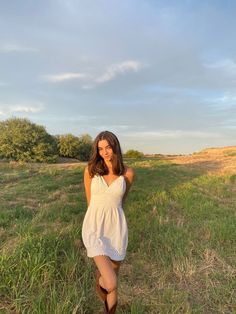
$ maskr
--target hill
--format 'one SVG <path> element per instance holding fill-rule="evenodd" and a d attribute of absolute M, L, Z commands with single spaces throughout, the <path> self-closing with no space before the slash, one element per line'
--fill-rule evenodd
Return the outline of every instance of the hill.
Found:
<path fill-rule="evenodd" d="M 175 156 L 165 157 L 169 160 L 177 164 L 187 165 L 193 169 L 196 168 L 202 169 L 211 172 L 231 173 L 236 172 L 236 146 L 228 146 L 230 147 L 214 148 L 208 148 L 203 150 L 199 152 L 196 152 L 190 155 L 180 156 Z"/>

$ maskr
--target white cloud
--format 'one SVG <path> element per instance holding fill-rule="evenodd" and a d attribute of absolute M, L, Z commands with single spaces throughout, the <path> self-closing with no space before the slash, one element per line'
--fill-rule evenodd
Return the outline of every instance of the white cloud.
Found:
<path fill-rule="evenodd" d="M 115 64 L 114 64 L 108 67 L 104 74 L 99 77 L 97 77 L 95 81 L 98 83 L 103 83 L 111 80 L 115 78 L 117 75 L 122 74 L 129 72 L 136 72 L 140 70 L 143 66 L 141 63 L 133 60 L 129 60 L 121 63 Z"/>
<path fill-rule="evenodd" d="M 31 47 L 18 45 L 16 44 L 5 44 L 0 46 L 0 52 L 8 53 L 17 52 L 37 52 L 38 50 L 38 49 Z"/>
<path fill-rule="evenodd" d="M 0 114 L 3 115 L 7 115 L 16 113 L 36 113 L 40 112 L 44 110 L 44 106 L 42 103 L 32 104 L 24 104 L 18 103 L 20 104 L 0 104 Z"/>
<path fill-rule="evenodd" d="M 17 105 L 10 107 L 10 111 L 13 112 L 20 112 L 31 113 L 35 113 L 39 112 L 43 110 L 42 106 L 38 106 L 22 105 Z"/>
<path fill-rule="evenodd" d="M 172 130 L 165 130 L 161 131 L 150 131 L 130 132 L 126 133 L 125 135 L 132 138 L 149 139 L 173 139 L 196 138 L 200 139 L 211 138 L 218 138 L 222 136 L 221 134 L 217 133 L 206 132 L 196 131 L 173 130 Z"/>
<path fill-rule="evenodd" d="M 145 66 L 141 63 L 134 60 L 128 60 L 126 61 L 108 66 L 101 75 L 86 73 L 74 72 L 69 72 L 51 75 L 44 75 L 43 78 L 44 80 L 55 83 L 64 81 L 71 80 L 79 79 L 82 83 L 82 89 L 89 89 L 93 88 L 98 85 L 103 84 L 114 79 L 118 76 L 130 72 L 137 72 Z"/>
<path fill-rule="evenodd" d="M 64 73 L 53 75 L 46 75 L 45 74 L 44 79 L 51 82 L 58 82 L 70 80 L 79 79 L 86 79 L 88 76 L 86 74 L 82 73 L 75 73 L 67 72 L 69 73 Z"/>

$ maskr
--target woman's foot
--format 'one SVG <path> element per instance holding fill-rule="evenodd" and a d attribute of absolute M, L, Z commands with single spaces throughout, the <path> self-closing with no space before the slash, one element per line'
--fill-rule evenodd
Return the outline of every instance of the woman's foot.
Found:
<path fill-rule="evenodd" d="M 104 302 L 105 306 L 105 310 L 104 314 L 114 314 L 116 312 L 117 302 L 114 304 L 113 305 L 110 309 L 109 309 L 107 301 Z"/>

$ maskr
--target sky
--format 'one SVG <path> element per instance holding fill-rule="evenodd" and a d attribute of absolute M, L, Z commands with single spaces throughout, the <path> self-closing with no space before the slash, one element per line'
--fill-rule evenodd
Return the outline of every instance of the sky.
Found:
<path fill-rule="evenodd" d="M 54 135 L 71 133 L 75 135 L 90 134 L 93 140 L 100 131 L 109 130 L 118 136 L 123 153 L 132 148 L 146 153 L 177 154 L 190 154 L 209 147 L 230 146 L 236 145 L 236 42 L 235 38 L 236 20 L 236 2 L 227 0 L 191 0 L 179 1 L 161 0 L 16 0 L 6 1 L 0 0 L 0 121 L 13 117 L 23 117 L 46 128 L 49 133 Z"/>

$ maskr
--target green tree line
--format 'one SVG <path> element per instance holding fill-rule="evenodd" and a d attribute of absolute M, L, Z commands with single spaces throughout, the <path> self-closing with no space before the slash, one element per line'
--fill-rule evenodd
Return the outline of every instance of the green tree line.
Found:
<path fill-rule="evenodd" d="M 75 158 L 82 161 L 87 161 L 90 156 L 92 148 L 92 137 L 88 134 L 84 134 L 80 136 L 76 136 L 71 134 L 57 135 L 50 135 L 46 130 L 44 126 L 38 125 L 25 118 L 11 118 L 0 122 L 0 158 L 2 159 L 29 162 L 55 162 L 58 157 L 62 157 Z M 128 150 L 124 156 L 134 158 L 139 158 L 143 157 L 143 153 L 133 150 Z"/>
<path fill-rule="evenodd" d="M 49 134 L 46 130 L 44 126 L 38 125 L 25 118 L 11 118 L 4 121 L 0 121 L 0 158 L 10 160 L 30 162 L 55 162 L 58 157 L 63 157 L 76 158 L 82 161 L 88 160 L 89 158 L 92 146 L 92 140 L 91 135 L 85 134 L 78 137 L 71 134 L 59 135 L 54 136 Z"/>

